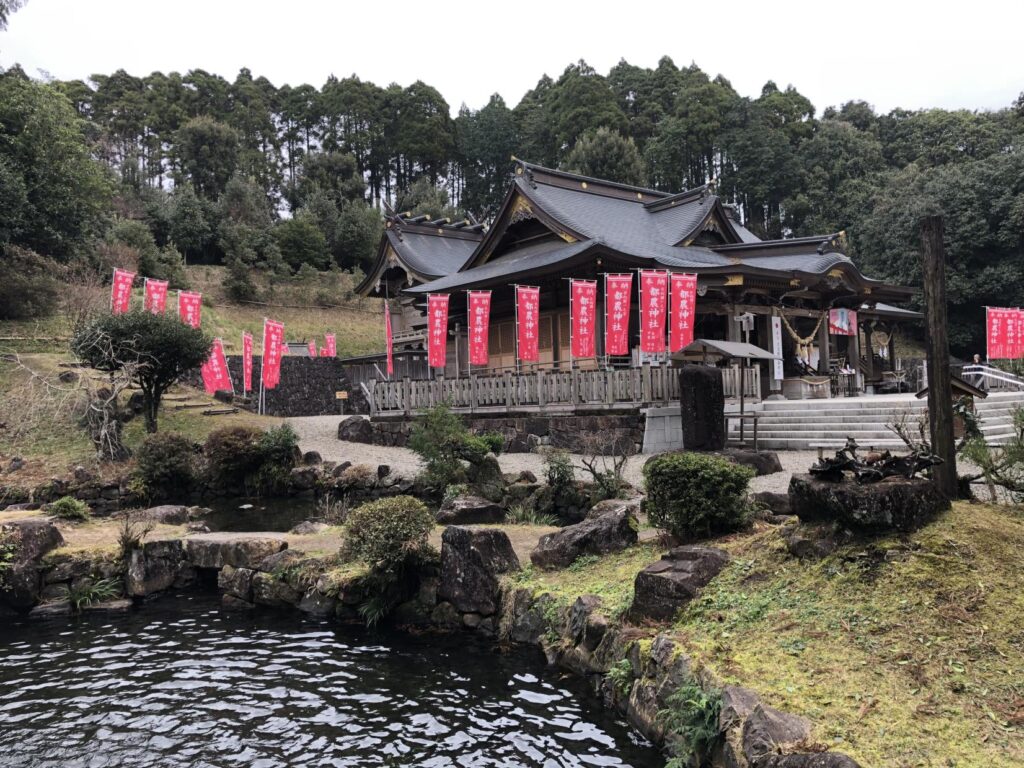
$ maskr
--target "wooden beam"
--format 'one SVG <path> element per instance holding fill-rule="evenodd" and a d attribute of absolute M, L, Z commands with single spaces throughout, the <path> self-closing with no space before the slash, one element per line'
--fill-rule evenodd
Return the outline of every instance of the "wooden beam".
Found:
<path fill-rule="evenodd" d="M 925 306 L 928 383 L 928 406 L 930 433 L 933 453 L 942 459 L 943 463 L 932 468 L 932 477 L 940 492 L 950 499 L 955 498 L 957 490 L 957 475 L 952 402 L 953 397 L 949 359 L 945 273 L 945 256 L 943 240 L 944 224 L 941 216 L 928 216 L 920 221 Z"/>

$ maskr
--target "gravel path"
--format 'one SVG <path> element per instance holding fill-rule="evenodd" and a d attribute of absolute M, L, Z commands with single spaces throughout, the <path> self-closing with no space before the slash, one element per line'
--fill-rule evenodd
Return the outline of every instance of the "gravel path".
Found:
<path fill-rule="evenodd" d="M 337 440 L 338 416 L 293 417 L 287 420 L 299 435 L 301 449 L 305 451 L 316 450 L 326 461 L 350 461 L 354 464 L 388 464 L 394 473 L 407 477 L 414 477 L 420 471 L 420 462 L 414 453 L 406 448 L 379 446 Z M 785 471 L 752 479 L 751 491 L 786 492 L 792 472 L 804 472 L 816 459 L 816 452 L 788 451 L 778 453 Z M 511 473 L 529 469 L 539 477 L 543 475 L 543 459 L 541 455 L 516 453 L 499 455 L 499 462 L 504 472 Z M 633 486 L 642 487 L 642 467 L 648 456 L 639 455 L 628 458 L 624 476 Z M 576 465 L 582 467 L 581 457 L 575 454 L 572 459 Z"/>

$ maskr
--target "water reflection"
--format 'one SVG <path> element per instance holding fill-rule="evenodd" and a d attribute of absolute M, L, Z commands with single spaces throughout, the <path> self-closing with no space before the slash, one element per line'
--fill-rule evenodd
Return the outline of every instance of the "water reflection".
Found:
<path fill-rule="evenodd" d="M 503 654 L 460 637 L 447 639 L 368 634 L 327 624 L 301 623 L 294 615 L 261 614 L 251 617 L 221 613 L 209 598 L 178 597 L 116 619 L 95 616 L 72 623 L 29 624 L 0 627 L 0 765 L 21 767 L 190 766 L 197 768 L 303 766 L 637 766 L 661 766 L 660 755 L 622 724 L 594 706 L 578 681 L 545 669 L 533 653 Z"/>

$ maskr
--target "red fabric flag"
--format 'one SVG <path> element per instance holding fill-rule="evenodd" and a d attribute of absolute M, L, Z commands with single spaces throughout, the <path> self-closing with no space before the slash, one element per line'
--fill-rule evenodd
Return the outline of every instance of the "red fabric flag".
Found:
<path fill-rule="evenodd" d="M 697 281 L 697 274 L 671 273 L 670 346 L 670 352 L 677 352 L 691 343 L 694 338 L 695 312 Z"/>
<path fill-rule="evenodd" d="M 596 356 L 596 323 L 597 281 L 570 279 L 571 325 L 571 355 L 575 358 L 587 358 Z"/>
<path fill-rule="evenodd" d="M 212 394 L 218 391 L 234 390 L 230 377 L 221 339 L 217 338 L 213 342 L 209 359 L 202 365 L 201 374 L 206 394 Z"/>
<path fill-rule="evenodd" d="M 336 357 L 337 354 L 336 349 L 336 337 L 334 333 L 325 334 L 325 346 L 322 351 L 322 356 L 332 357 Z"/>
<path fill-rule="evenodd" d="M 281 361 L 283 350 L 284 327 L 282 323 L 266 319 L 264 325 L 262 351 L 263 358 L 262 363 L 261 378 L 265 388 L 272 389 L 276 387 L 279 382 Z"/>
<path fill-rule="evenodd" d="M 242 336 L 243 364 L 243 392 L 248 394 L 252 389 L 253 357 L 253 337 L 251 333 L 244 332 Z"/>
<path fill-rule="evenodd" d="M 385 324 L 386 346 L 386 371 L 388 376 L 393 375 L 394 371 L 393 344 L 393 334 L 389 306 L 386 300 L 384 304 Z"/>
<path fill-rule="evenodd" d="M 317 357 L 317 348 L 315 340 L 310 340 L 307 345 L 309 357 L 313 358 Z"/>
<path fill-rule="evenodd" d="M 155 314 L 164 314 L 166 306 L 166 302 L 168 290 L 168 281 L 154 279 L 146 277 L 144 287 L 144 309 Z"/>
<path fill-rule="evenodd" d="M 1017 322 L 1017 348 L 1014 355 L 1015 359 L 1020 358 L 1024 358 L 1024 311 L 1019 308 L 1015 310 Z"/>
<path fill-rule="evenodd" d="M 629 322 L 632 281 L 632 274 L 622 275 L 607 275 L 605 287 L 606 291 L 605 304 L 606 309 L 605 350 L 607 355 L 629 355 Z"/>
<path fill-rule="evenodd" d="M 843 308 L 829 309 L 829 333 L 833 335 L 853 336 L 857 334 L 857 311 Z"/>
<path fill-rule="evenodd" d="M 131 291 L 135 273 L 115 267 L 112 285 L 111 302 L 111 310 L 113 315 L 122 314 L 129 311 L 131 300 Z"/>
<path fill-rule="evenodd" d="M 516 309 L 518 340 L 518 360 L 525 362 L 539 362 L 539 287 L 529 286 L 516 286 Z"/>
<path fill-rule="evenodd" d="M 449 294 L 428 294 L 428 328 L 429 332 L 428 355 L 429 368 L 442 368 L 446 367 L 446 351 L 449 299 Z"/>
<path fill-rule="evenodd" d="M 489 320 L 491 301 L 491 291 L 468 291 L 469 337 L 469 361 L 471 365 L 485 366 L 489 365 Z"/>
<path fill-rule="evenodd" d="M 666 351 L 665 334 L 668 298 L 668 273 L 664 271 L 640 270 L 641 313 L 640 350 L 646 353 L 658 353 Z"/>
<path fill-rule="evenodd" d="M 194 328 L 199 328 L 201 323 L 201 294 L 184 291 L 178 291 L 178 310 L 180 319 Z"/>

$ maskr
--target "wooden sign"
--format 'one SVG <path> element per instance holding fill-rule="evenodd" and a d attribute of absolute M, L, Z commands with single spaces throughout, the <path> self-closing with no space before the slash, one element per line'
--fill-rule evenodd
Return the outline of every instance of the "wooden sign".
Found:
<path fill-rule="evenodd" d="M 348 391 L 336 391 L 335 396 L 337 400 L 348 400 Z"/>

